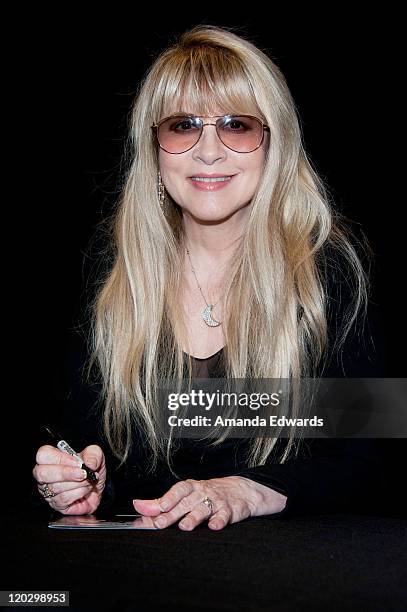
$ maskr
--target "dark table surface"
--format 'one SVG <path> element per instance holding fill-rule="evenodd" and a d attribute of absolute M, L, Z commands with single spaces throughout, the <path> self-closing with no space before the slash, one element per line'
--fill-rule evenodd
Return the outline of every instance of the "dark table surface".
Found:
<path fill-rule="evenodd" d="M 70 609 L 83 610 L 103 609 L 120 611 L 147 610 L 268 610 L 279 611 L 324 610 L 407 611 L 407 521 L 401 517 L 337 514 L 308 516 L 287 519 L 269 517 L 253 518 L 228 526 L 223 531 L 213 532 L 204 524 L 190 532 L 183 532 L 176 525 L 164 530 L 150 531 L 98 531 L 82 530 L 70 531 L 49 529 L 47 517 L 29 513 L 2 518 L 3 590 L 70 590 Z"/>

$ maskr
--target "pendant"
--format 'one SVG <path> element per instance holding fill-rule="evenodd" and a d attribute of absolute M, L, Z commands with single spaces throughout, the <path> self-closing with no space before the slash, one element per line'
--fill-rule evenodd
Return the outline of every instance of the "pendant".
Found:
<path fill-rule="evenodd" d="M 212 310 L 214 306 L 213 305 L 209 305 L 203 310 L 202 315 L 202 317 L 206 324 L 211 327 L 216 327 L 220 325 L 222 323 L 212 318 L 211 313 Z"/>

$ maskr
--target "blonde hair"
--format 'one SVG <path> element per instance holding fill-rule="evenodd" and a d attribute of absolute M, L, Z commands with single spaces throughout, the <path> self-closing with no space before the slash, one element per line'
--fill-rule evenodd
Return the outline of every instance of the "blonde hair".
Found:
<path fill-rule="evenodd" d="M 182 213 L 179 205 L 167 194 L 165 214 L 161 210 L 157 194 L 158 156 L 151 125 L 182 107 L 184 99 L 196 113 L 207 116 L 216 108 L 259 116 L 270 129 L 270 140 L 262 176 L 252 201 L 244 238 L 234 254 L 225 288 L 223 330 L 226 347 L 224 353 L 226 378 L 296 378 L 315 375 L 327 344 L 327 246 L 342 255 L 349 268 L 354 298 L 336 343 L 340 348 L 361 307 L 367 304 L 367 278 L 343 218 L 334 211 L 327 189 L 311 165 L 303 147 L 300 127 L 294 102 L 282 73 L 266 53 L 229 29 L 204 25 L 186 32 L 158 56 L 140 84 L 132 112 L 128 146 L 128 169 L 114 215 L 108 221 L 111 238 L 108 251 L 112 262 L 100 280 L 100 286 L 90 306 L 92 323 L 90 369 L 96 364 L 102 381 L 103 425 L 106 438 L 114 454 L 124 463 L 131 447 L 133 424 L 141 427 L 152 452 L 151 469 L 155 468 L 158 458 L 163 456 L 171 469 L 171 441 L 158 437 L 161 407 L 156 391 L 170 379 L 178 384 L 184 375 L 184 346 L 189 346 L 179 296 L 184 249 Z M 247 464 L 251 466 L 265 463 L 278 439 L 253 438 Z M 293 433 L 279 462 L 285 462 L 295 448 Z"/>

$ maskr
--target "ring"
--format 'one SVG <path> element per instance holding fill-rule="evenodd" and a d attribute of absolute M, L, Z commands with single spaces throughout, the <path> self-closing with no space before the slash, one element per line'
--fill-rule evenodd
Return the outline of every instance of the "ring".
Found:
<path fill-rule="evenodd" d="M 46 484 L 43 489 L 39 489 L 42 491 L 44 498 L 51 498 L 56 496 L 57 494 Z"/>
<path fill-rule="evenodd" d="M 210 512 L 210 517 L 213 513 L 213 503 L 211 499 L 207 496 L 201 501 L 208 507 L 208 508 Z"/>

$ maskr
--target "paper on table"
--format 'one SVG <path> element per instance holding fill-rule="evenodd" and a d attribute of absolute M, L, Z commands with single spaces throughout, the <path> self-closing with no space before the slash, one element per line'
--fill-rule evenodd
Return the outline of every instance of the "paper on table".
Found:
<path fill-rule="evenodd" d="M 152 518 L 143 516 L 138 514 L 132 515 L 115 515 L 111 518 L 107 519 L 99 518 L 93 515 L 86 515 L 64 516 L 56 520 L 49 522 L 48 527 L 56 529 L 154 529 L 158 529 L 154 524 Z"/>

